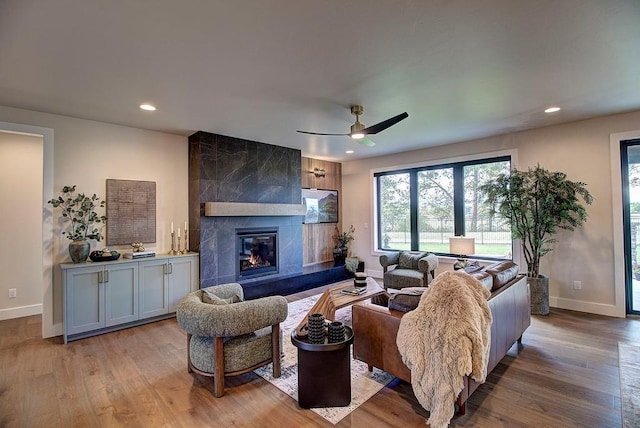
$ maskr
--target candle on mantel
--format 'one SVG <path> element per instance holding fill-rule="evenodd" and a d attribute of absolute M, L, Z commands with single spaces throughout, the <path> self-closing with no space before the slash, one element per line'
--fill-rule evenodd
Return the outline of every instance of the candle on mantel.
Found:
<path fill-rule="evenodd" d="M 187 221 L 185 221 L 184 225 L 184 229 L 185 233 L 186 233 L 188 229 L 187 228 Z"/>
<path fill-rule="evenodd" d="M 177 231 L 177 237 L 180 238 L 180 228 L 178 228 Z"/>
<path fill-rule="evenodd" d="M 171 233 L 174 233 L 174 225 L 172 221 L 171 224 Z"/>

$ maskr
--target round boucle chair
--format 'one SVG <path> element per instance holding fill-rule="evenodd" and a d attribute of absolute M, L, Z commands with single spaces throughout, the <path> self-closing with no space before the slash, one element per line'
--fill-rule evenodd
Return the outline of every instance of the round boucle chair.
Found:
<path fill-rule="evenodd" d="M 273 377 L 280 377 L 281 340 L 280 323 L 286 319 L 288 312 L 287 300 L 281 296 L 274 296 L 245 301 L 241 284 L 231 283 L 206 288 L 189 293 L 177 304 L 176 313 L 178 324 L 187 334 L 187 355 L 189 371 L 213 378 L 214 396 L 219 397 L 224 394 L 224 377 L 237 375 L 249 372 L 273 362 Z"/>

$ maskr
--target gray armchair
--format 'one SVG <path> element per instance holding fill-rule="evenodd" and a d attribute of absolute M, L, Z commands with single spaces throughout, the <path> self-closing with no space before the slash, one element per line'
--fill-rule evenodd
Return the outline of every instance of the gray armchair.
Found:
<path fill-rule="evenodd" d="M 182 329 L 187 332 L 187 356 L 189 373 L 195 372 L 201 375 L 213 378 L 214 396 L 219 397 L 224 394 L 224 377 L 238 375 L 252 371 L 259 367 L 273 363 L 273 377 L 280 377 L 281 340 L 280 323 L 286 319 L 288 312 L 287 300 L 280 295 L 245 301 L 241 284 L 231 283 L 206 288 L 192 292 L 183 298 L 178 304 L 176 310 L 177 322 Z"/>
<path fill-rule="evenodd" d="M 433 279 L 439 262 L 437 256 L 431 253 L 415 251 L 401 251 L 387 253 L 380 256 L 379 261 L 383 268 L 383 280 L 384 288 L 401 289 L 407 287 L 426 287 Z M 395 268 L 390 268 L 395 265 Z"/>

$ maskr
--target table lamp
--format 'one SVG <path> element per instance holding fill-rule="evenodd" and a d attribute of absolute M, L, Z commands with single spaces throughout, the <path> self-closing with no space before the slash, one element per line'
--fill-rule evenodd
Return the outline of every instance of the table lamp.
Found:
<path fill-rule="evenodd" d="M 466 267 L 468 263 L 467 256 L 470 255 L 475 254 L 475 238 L 471 237 L 458 236 L 454 236 L 449 238 L 449 247 L 450 253 L 457 256 L 457 260 L 453 266 L 455 270 L 462 269 Z"/>

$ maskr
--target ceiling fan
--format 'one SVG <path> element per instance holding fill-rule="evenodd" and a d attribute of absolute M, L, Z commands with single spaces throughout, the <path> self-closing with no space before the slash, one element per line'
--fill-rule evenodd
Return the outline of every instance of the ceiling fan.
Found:
<path fill-rule="evenodd" d="M 364 145 L 370 147 L 376 145 L 373 141 L 366 137 L 368 135 L 373 135 L 385 130 L 390 127 L 407 118 L 408 116 L 407 112 L 405 112 L 371 126 L 367 127 L 359 121 L 359 116 L 363 114 L 363 106 L 359 105 L 351 105 L 351 113 L 356 116 L 355 124 L 351 125 L 349 133 L 322 133 L 296 130 L 300 133 L 315 135 L 334 136 L 349 136 Z"/>

